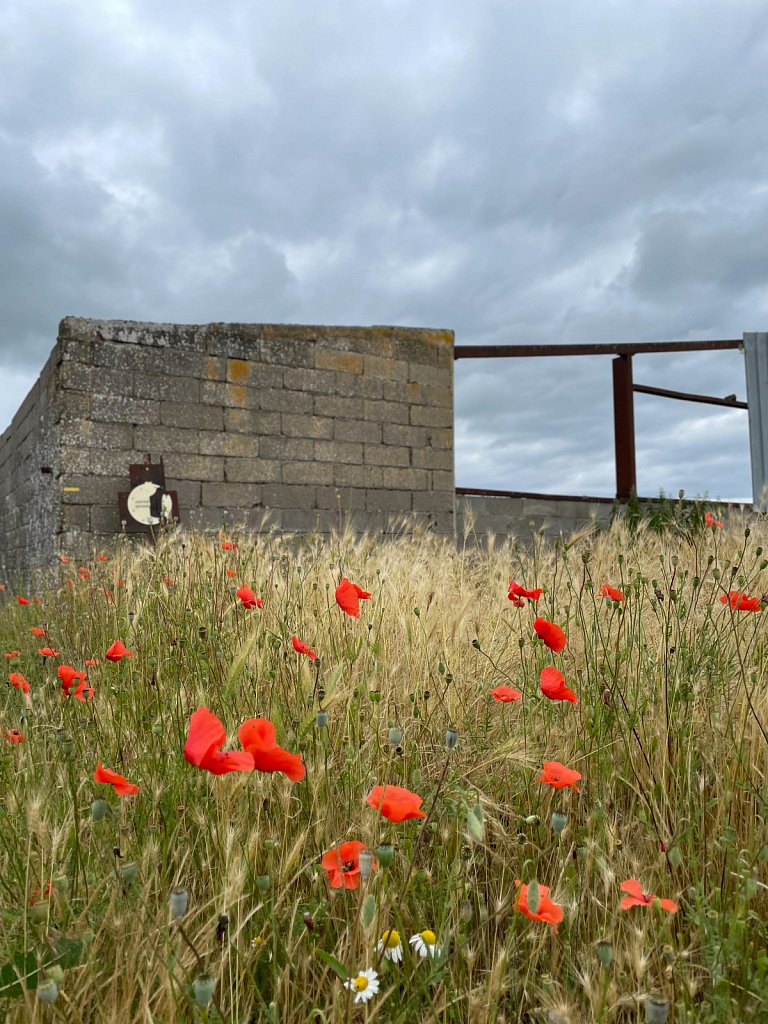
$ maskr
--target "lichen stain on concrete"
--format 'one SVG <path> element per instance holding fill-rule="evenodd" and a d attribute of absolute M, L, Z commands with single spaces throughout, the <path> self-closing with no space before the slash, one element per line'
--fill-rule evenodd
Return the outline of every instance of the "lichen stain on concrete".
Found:
<path fill-rule="evenodd" d="M 243 386 L 240 385 L 228 384 L 228 392 L 229 398 L 232 404 L 238 407 L 242 407 L 245 402 L 247 389 Z"/>
<path fill-rule="evenodd" d="M 219 358 L 215 356 L 208 356 L 207 361 L 207 376 L 208 380 L 214 381 L 219 379 Z"/>
<path fill-rule="evenodd" d="M 236 383 L 242 383 L 248 380 L 251 372 L 251 364 L 248 360 L 230 359 L 227 366 L 228 374 L 228 381 Z"/>

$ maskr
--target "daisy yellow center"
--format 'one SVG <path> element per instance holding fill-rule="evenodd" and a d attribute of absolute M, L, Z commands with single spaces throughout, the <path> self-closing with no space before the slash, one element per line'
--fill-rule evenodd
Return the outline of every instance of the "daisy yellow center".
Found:
<path fill-rule="evenodd" d="M 367 977 L 361 975 L 356 977 L 353 983 L 353 987 L 355 991 L 360 992 L 364 991 L 369 985 L 369 981 Z"/>
<path fill-rule="evenodd" d="M 401 942 L 399 933 L 395 930 L 391 930 L 384 935 L 384 943 L 386 948 L 393 949 L 400 945 Z"/>
<path fill-rule="evenodd" d="M 420 933 L 421 940 L 422 939 L 426 945 L 434 945 L 436 941 L 436 936 L 434 932 L 430 930 L 425 930 Z"/>

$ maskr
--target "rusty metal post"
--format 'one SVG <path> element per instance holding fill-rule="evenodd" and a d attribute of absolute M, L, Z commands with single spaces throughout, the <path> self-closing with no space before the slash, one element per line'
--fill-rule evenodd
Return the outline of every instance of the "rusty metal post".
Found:
<path fill-rule="evenodd" d="M 632 358 L 630 353 L 612 359 L 616 482 L 616 496 L 618 501 L 629 501 L 631 496 L 637 492 L 635 448 L 633 393 Z"/>

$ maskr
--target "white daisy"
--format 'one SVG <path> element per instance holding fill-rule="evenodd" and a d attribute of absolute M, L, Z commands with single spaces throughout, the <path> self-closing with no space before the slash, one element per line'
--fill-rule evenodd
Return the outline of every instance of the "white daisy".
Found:
<path fill-rule="evenodd" d="M 409 942 L 416 954 L 423 958 L 439 956 L 440 950 L 436 943 L 436 934 L 431 930 L 427 929 L 410 937 Z"/>
<path fill-rule="evenodd" d="M 383 952 L 385 958 L 397 963 L 402 962 L 403 954 L 400 934 L 394 929 L 389 929 L 383 933 L 382 937 L 379 941 L 376 948 L 379 953 Z"/>
<path fill-rule="evenodd" d="M 368 968 L 355 976 L 351 976 L 346 979 L 343 984 L 349 990 L 355 993 L 355 1004 L 369 1001 L 378 992 L 379 986 L 379 980 L 377 972 L 372 968 Z"/>

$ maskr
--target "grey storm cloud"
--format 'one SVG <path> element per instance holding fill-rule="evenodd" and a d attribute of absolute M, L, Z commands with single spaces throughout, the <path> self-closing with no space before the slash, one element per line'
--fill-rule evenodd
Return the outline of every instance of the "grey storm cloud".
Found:
<path fill-rule="evenodd" d="M 66 314 L 186 322 L 217 320 L 408 324 L 452 327 L 460 344 L 729 338 L 767 327 L 768 297 L 764 276 L 768 219 L 768 121 L 768 12 L 762 0 L 614 3 L 413 0 L 221 3 L 120 0 L 8 0 L 0 17 L 0 298 L 0 430 L 9 420 L 52 346 L 58 321 Z M 608 495 L 614 490 L 610 359 L 602 358 L 456 363 L 457 483 L 472 486 Z M 636 396 L 639 489 L 750 496 L 746 413 Z M 745 396 L 742 356 L 728 353 L 636 359 L 636 380 L 681 390 Z"/>

